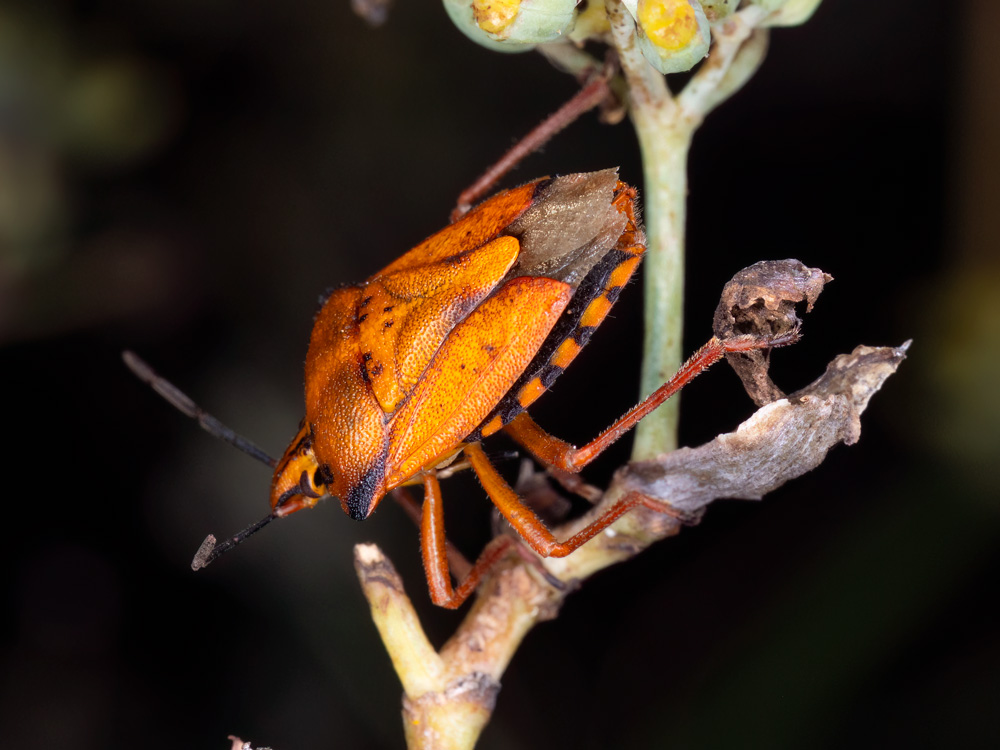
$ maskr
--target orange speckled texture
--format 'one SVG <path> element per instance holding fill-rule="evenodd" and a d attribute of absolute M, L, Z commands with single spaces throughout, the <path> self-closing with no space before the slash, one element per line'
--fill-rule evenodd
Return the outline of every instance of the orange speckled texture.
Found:
<path fill-rule="evenodd" d="M 542 178 L 520 187 L 509 190 L 493 197 L 473 209 L 460 220 L 440 231 L 418 245 L 384 269 L 380 275 L 387 275 L 402 270 L 422 267 L 482 245 L 504 230 L 533 203 L 537 186 L 547 178 Z"/>
<path fill-rule="evenodd" d="M 465 318 L 497 285 L 516 260 L 519 249 L 518 241 L 511 237 L 500 237 L 480 247 L 425 265 L 378 275 L 362 287 L 362 308 L 358 311 L 360 347 L 376 398 L 387 415 L 392 413 L 417 382 L 435 353 L 458 322 Z"/>
<path fill-rule="evenodd" d="M 458 451 L 464 439 L 487 418 L 524 373 L 564 311 L 577 288 L 562 280 L 531 274 L 507 278 L 522 252 L 518 238 L 499 235 L 539 200 L 568 201 L 564 191 L 538 191 L 542 179 L 492 197 L 458 221 L 417 246 L 364 283 L 334 291 L 316 318 L 306 362 L 306 431 L 312 443 L 300 443 L 301 431 L 282 461 L 273 486 L 291 490 L 301 479 L 300 465 L 326 469 L 333 476 L 327 490 L 358 518 L 371 511 L 386 492 Z M 613 302 L 603 294 L 588 305 L 583 324 L 599 325 Z M 558 366 L 567 366 L 581 347 L 567 339 L 553 357 Z M 526 407 L 546 390 L 536 377 L 518 394 Z M 619 183 L 614 203 L 631 218 L 632 191 Z M 639 263 L 638 255 L 613 271 L 612 282 L 623 283 Z M 636 231 L 633 221 L 617 243 L 628 245 Z M 299 452 L 314 461 L 289 461 L 291 451 Z M 490 421 L 490 433 L 501 428 L 502 419 Z M 567 242 L 566 254 L 576 251 L 576 242 Z"/>
<path fill-rule="evenodd" d="M 355 316 L 360 294 L 358 286 L 337 290 L 325 304 L 315 323 L 306 362 L 306 408 L 307 422 L 313 429 L 314 451 L 319 463 L 332 465 L 334 479 L 329 492 L 342 499 L 384 455 L 386 450 L 386 437 L 383 412 L 363 373 Z"/>
<path fill-rule="evenodd" d="M 400 483 L 437 457 L 447 453 L 481 422 L 516 380 L 538 349 L 572 296 L 569 284 L 542 277 L 518 277 L 508 282 L 500 291 L 477 308 L 448 338 L 415 389 L 412 396 L 392 419 L 389 464 L 396 469 L 390 476 L 388 487 Z"/>

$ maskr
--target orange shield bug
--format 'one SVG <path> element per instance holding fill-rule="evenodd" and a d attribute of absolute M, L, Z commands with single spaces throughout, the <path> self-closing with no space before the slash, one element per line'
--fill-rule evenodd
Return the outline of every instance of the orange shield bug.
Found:
<path fill-rule="evenodd" d="M 217 547 L 210 536 L 192 564 L 200 568 L 270 521 L 313 506 L 326 495 L 338 498 L 345 512 L 357 521 L 367 518 L 392 489 L 422 483 L 421 548 L 432 601 L 447 608 L 461 605 L 484 574 L 516 541 L 505 534 L 492 541 L 458 587 L 451 584 L 438 473 L 463 454 L 494 504 L 527 544 L 540 556 L 566 556 L 639 504 L 669 514 L 668 505 L 636 493 L 628 494 L 569 540 L 559 541 L 496 471 L 479 442 L 502 429 L 547 468 L 576 473 L 723 353 L 783 345 L 796 339 L 796 332 L 769 339 L 741 336 L 708 342 L 664 385 L 586 445 L 578 449 L 545 433 L 524 411 L 562 374 L 601 324 L 645 253 L 645 238 L 637 218 L 636 191 L 618 180 L 616 169 L 540 179 L 493 196 L 361 284 L 339 288 L 326 298 L 313 327 L 305 368 L 306 417 L 282 458 L 276 461 L 220 425 L 128 353 L 125 358 L 137 373 L 210 431 L 274 466 L 270 515 Z"/>
<path fill-rule="evenodd" d="M 618 181 L 614 170 L 539 180 L 497 195 L 406 254 L 362 284 L 333 291 L 316 318 L 306 361 L 306 419 L 276 469 L 270 498 L 275 514 L 281 516 L 315 504 L 326 493 L 339 498 L 345 512 L 357 521 L 368 517 L 386 493 L 453 459 L 464 447 L 500 430 L 544 392 L 586 343 L 639 263 L 646 246 L 634 214 L 635 191 Z"/>

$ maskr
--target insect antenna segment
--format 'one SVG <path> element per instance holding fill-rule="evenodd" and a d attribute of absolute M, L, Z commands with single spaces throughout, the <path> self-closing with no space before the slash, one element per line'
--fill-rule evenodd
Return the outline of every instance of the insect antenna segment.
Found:
<path fill-rule="evenodd" d="M 127 350 L 122 353 L 122 360 L 136 376 L 183 414 L 197 421 L 204 430 L 213 436 L 229 444 L 273 469 L 277 464 L 277 460 L 249 440 L 241 436 L 200 407 L 176 386 L 155 372 L 150 365 L 132 351 Z"/>
<path fill-rule="evenodd" d="M 241 436 L 204 410 L 176 386 L 155 372 L 151 366 L 132 351 L 127 350 L 122 353 L 123 361 L 134 374 L 179 411 L 197 422 L 205 431 L 273 469 L 278 461 L 249 440 Z M 208 535 L 197 551 L 191 565 L 193 570 L 199 570 L 233 548 L 258 531 L 277 516 L 271 513 L 218 545 L 215 535 Z"/>
<path fill-rule="evenodd" d="M 191 563 L 192 570 L 196 571 L 205 567 L 224 553 L 232 549 L 278 517 L 271 513 L 239 532 L 220 544 L 216 544 L 216 536 L 209 534 L 200 546 Z"/>

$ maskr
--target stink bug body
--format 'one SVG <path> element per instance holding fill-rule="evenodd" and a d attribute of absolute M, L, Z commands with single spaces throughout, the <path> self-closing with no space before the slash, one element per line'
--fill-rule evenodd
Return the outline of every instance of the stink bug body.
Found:
<path fill-rule="evenodd" d="M 311 506 L 326 492 L 340 499 L 345 512 L 358 521 L 367 517 L 387 492 L 450 460 L 466 445 L 496 432 L 536 399 L 569 363 L 601 321 L 646 249 L 634 216 L 634 190 L 617 181 L 614 170 L 535 181 L 497 196 L 418 246 L 361 285 L 335 290 L 316 318 L 306 362 L 306 419 L 276 470 L 270 501 L 278 516 Z"/>
<path fill-rule="evenodd" d="M 135 372 L 207 430 L 274 467 L 268 516 L 219 546 L 209 536 L 192 565 L 199 569 L 270 521 L 313 506 L 327 494 L 339 499 L 345 512 L 356 520 L 368 518 L 388 492 L 407 484 L 423 484 L 424 497 L 420 518 L 422 556 L 433 602 L 455 608 L 469 596 L 485 572 L 516 542 L 507 534 L 493 540 L 457 588 L 451 584 L 438 473 L 463 454 L 494 504 L 530 548 L 543 557 L 568 555 L 634 507 L 642 505 L 660 513 L 673 513 L 667 504 L 637 493 L 628 493 L 567 541 L 559 541 L 498 474 L 479 442 L 502 429 L 550 470 L 577 472 L 705 368 L 727 353 L 778 346 L 795 341 L 797 331 L 766 338 L 747 335 L 709 341 L 665 384 L 579 450 L 543 431 L 524 411 L 563 373 L 602 322 L 642 259 L 646 242 L 636 214 L 636 191 L 618 180 L 616 169 L 537 180 L 492 197 L 361 284 L 337 289 L 327 298 L 315 320 L 306 361 L 306 416 L 283 457 L 278 462 L 213 419 L 129 352 L 124 359 Z"/>
<path fill-rule="evenodd" d="M 761 341 L 710 342 L 672 380 L 581 450 L 544 433 L 524 412 L 568 366 L 606 316 L 645 253 L 645 239 L 636 215 L 636 191 L 618 180 L 616 169 L 540 180 L 497 194 L 360 285 L 339 289 L 330 296 L 316 318 L 306 362 L 306 418 L 275 470 L 271 493 L 272 514 L 277 518 L 313 505 L 326 494 L 339 498 L 345 512 L 357 521 L 368 517 L 388 492 L 404 484 L 424 484 L 421 530 L 423 558 L 433 600 L 442 606 L 457 607 L 510 543 L 509 537 L 498 537 L 458 588 L 451 588 L 437 472 L 463 452 L 495 505 L 532 548 L 543 556 L 566 556 L 637 504 L 669 513 L 664 503 L 631 494 L 570 540 L 560 543 L 496 472 L 478 442 L 502 429 L 548 467 L 575 473 L 724 351 L 761 347 Z"/>

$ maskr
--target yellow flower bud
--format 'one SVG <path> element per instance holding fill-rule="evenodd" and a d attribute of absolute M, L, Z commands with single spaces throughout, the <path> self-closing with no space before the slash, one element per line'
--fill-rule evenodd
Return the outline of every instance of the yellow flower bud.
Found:
<path fill-rule="evenodd" d="M 622 0 L 637 22 L 639 48 L 646 59 L 661 73 L 671 73 L 689 70 L 708 54 L 711 37 L 709 25 L 705 12 L 698 0 Z"/>
<path fill-rule="evenodd" d="M 444 0 L 445 9 L 456 26 L 472 40 L 491 49 L 512 52 L 528 50 L 535 44 L 552 41 L 562 38 L 572 30 L 576 16 L 576 0 Z"/>

